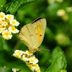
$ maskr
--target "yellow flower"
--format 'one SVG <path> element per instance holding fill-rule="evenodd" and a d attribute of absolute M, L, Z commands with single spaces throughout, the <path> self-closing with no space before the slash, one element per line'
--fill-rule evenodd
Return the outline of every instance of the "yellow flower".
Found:
<path fill-rule="evenodd" d="M 35 65 L 36 70 L 35 68 L 36 72 L 40 72 L 40 68 L 38 64 L 35 64 Z"/>
<path fill-rule="evenodd" d="M 28 67 L 34 72 L 35 71 L 36 72 L 40 72 L 40 68 L 38 64 L 33 64 L 35 65 L 29 64 L 28 63 Z"/>
<path fill-rule="evenodd" d="M 7 31 L 9 30 L 4 30 L 2 33 L 3 38 L 7 40 L 12 38 L 12 36 L 11 32 Z"/>
<path fill-rule="evenodd" d="M 12 68 L 12 70 L 13 72 L 17 72 L 18 71 L 14 68 Z"/>
<path fill-rule="evenodd" d="M 0 25 L 2 25 L 3 21 L 4 20 L 0 20 Z"/>
<path fill-rule="evenodd" d="M 13 26 L 18 26 L 19 24 L 20 23 L 16 20 L 14 19 L 10 21 L 10 24 Z"/>
<path fill-rule="evenodd" d="M 33 56 L 29 58 L 29 63 L 34 64 L 38 63 L 38 59 L 34 56 Z"/>
<path fill-rule="evenodd" d="M 5 18 L 5 13 L 1 12 L 0 13 L 0 20 L 4 20 Z"/>
<path fill-rule="evenodd" d="M 57 16 L 64 16 L 66 13 L 64 9 L 61 9 L 57 11 Z"/>
<path fill-rule="evenodd" d="M 11 26 L 7 29 L 12 33 L 18 33 L 20 31 L 13 26 Z"/>
<path fill-rule="evenodd" d="M 16 68 L 12 68 L 12 71 L 14 72 L 18 72 L 20 70 Z"/>
<path fill-rule="evenodd" d="M 33 55 L 33 53 L 31 53 L 31 52 L 27 50 L 25 53 L 29 56 Z"/>
<path fill-rule="evenodd" d="M 19 32 L 19 30 L 14 26 L 18 26 L 19 24 L 19 22 L 18 21 L 14 19 L 14 15 L 9 14 L 5 15 L 5 13 L 1 12 L 0 13 L 0 32 L 5 40 L 6 38 L 7 40 L 12 38 L 12 33 L 14 33 L 14 34 Z"/>
<path fill-rule="evenodd" d="M 29 58 L 24 55 L 22 56 L 22 60 L 26 62 L 29 61 Z"/>
<path fill-rule="evenodd" d="M 24 61 L 31 70 L 36 72 L 40 72 L 40 68 L 38 64 L 36 63 L 38 63 L 38 59 L 31 53 L 29 52 L 31 51 L 26 50 L 28 51 L 15 50 L 15 53 L 14 51 L 13 56 L 18 58 Z M 31 56 L 29 56 L 30 53 Z M 28 55 L 28 56 L 27 57 L 27 55 Z"/>
<path fill-rule="evenodd" d="M 7 20 L 13 20 L 14 18 L 14 16 L 10 14 L 8 14 L 5 16 Z"/>
<path fill-rule="evenodd" d="M 20 50 L 15 50 L 14 54 L 12 55 L 18 58 L 21 58 L 21 56 L 24 52 Z"/>

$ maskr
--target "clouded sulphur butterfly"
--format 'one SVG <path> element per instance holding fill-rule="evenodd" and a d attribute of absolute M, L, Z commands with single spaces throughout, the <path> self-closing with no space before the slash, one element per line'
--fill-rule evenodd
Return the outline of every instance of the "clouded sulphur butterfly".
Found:
<path fill-rule="evenodd" d="M 46 27 L 46 19 L 44 18 L 42 19 L 37 20 L 32 23 L 30 23 L 24 26 L 23 27 L 20 32 L 19 35 L 20 40 L 21 40 L 25 43 L 29 50 L 33 52 L 37 51 L 43 40 Z"/>

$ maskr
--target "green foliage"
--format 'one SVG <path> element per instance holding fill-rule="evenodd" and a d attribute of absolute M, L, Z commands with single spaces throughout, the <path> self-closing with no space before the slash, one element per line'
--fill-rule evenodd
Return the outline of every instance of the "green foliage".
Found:
<path fill-rule="evenodd" d="M 6 4 L 6 0 L 0 0 L 0 11 L 2 11 L 5 4 Z"/>
<path fill-rule="evenodd" d="M 13 14 L 17 11 L 20 6 L 26 3 L 34 1 L 32 0 L 28 0 L 30 1 L 26 0 L 13 0 L 11 3 L 11 4 L 8 9 L 7 11 L 8 11 L 12 14 Z"/>
<path fill-rule="evenodd" d="M 33 21 L 34 20 L 39 17 L 46 18 L 47 22 L 47 26 L 45 35 L 42 45 L 40 46 L 40 50 L 34 54 L 36 55 L 36 56 L 39 60 L 39 65 L 41 69 L 41 72 L 72 72 L 72 10 L 71 12 L 67 11 L 67 8 L 72 6 L 71 5 L 72 1 L 70 0 L 63 0 L 63 2 L 57 2 L 51 3 L 47 2 L 50 0 L 0 0 L 0 11 L 2 11 L 8 14 L 13 14 L 18 21 L 20 22 L 20 26 L 17 28 L 21 29 L 24 25 L 29 23 Z M 27 48 L 17 37 L 15 34 L 14 37 L 12 39 L 7 41 L 5 40 L 0 36 L 0 71 L 3 72 L 12 72 L 12 68 L 16 68 L 20 70 L 20 72 L 31 72 L 29 68 L 27 67 L 25 63 L 18 59 L 13 57 L 12 55 L 14 51 L 14 50 L 18 49 L 22 50 L 26 50 Z M 66 14 L 68 17 L 68 19 L 66 19 L 57 15 L 57 11 L 59 10 L 61 9 L 65 10 Z M 55 0 L 58 1 L 60 0 Z"/>
<path fill-rule="evenodd" d="M 67 66 L 66 61 L 64 54 L 60 48 L 58 47 L 54 49 L 52 53 L 51 64 L 48 68 L 46 72 L 59 72 L 64 69 L 66 69 L 66 64 Z"/>

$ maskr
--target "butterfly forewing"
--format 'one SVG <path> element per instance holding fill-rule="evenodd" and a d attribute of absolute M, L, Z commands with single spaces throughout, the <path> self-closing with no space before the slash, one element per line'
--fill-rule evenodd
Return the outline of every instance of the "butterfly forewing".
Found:
<path fill-rule="evenodd" d="M 45 19 L 41 19 L 36 22 L 32 24 L 35 25 L 34 31 L 36 31 L 34 33 L 36 37 L 34 39 L 36 38 L 36 42 L 34 43 L 34 47 L 38 48 L 42 42 L 44 37 L 45 30 L 46 26 L 46 20 Z"/>

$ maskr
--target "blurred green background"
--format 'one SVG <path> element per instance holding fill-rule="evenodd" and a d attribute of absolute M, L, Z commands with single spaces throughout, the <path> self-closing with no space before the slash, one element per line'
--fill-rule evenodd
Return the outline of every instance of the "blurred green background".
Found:
<path fill-rule="evenodd" d="M 39 17 L 46 18 L 47 22 L 47 26 L 45 35 L 44 40 L 40 48 L 40 51 L 36 53 L 35 54 L 39 60 L 39 64 L 41 69 L 41 72 L 72 72 L 72 1 L 70 0 L 0 0 L 0 11 L 2 11 L 6 13 L 7 14 L 13 14 L 18 21 L 20 22 L 20 27 L 19 25 L 18 29 L 21 29 L 21 27 L 28 23 L 32 22 L 34 20 Z M 12 68 L 16 68 L 20 70 L 19 72 L 31 72 L 28 67 L 27 67 L 25 63 L 18 59 L 13 57 L 12 55 L 15 49 L 19 49 L 24 50 L 28 48 L 18 39 L 16 35 L 14 35 L 12 39 L 7 41 L 5 41 L 0 35 L 0 72 L 12 72 Z"/>

